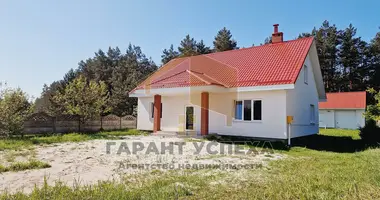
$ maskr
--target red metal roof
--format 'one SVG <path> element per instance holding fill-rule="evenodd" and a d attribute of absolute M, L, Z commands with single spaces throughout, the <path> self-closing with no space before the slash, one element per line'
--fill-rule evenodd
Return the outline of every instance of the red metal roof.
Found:
<path fill-rule="evenodd" d="M 228 51 L 175 59 L 163 66 L 147 79 L 139 85 L 136 89 L 142 89 L 146 87 L 155 88 L 165 88 L 212 85 L 217 85 L 225 87 L 235 87 L 258 86 L 286 84 L 293 84 L 296 80 L 313 41 L 312 37 L 265 45 Z"/>
<path fill-rule="evenodd" d="M 331 93 L 327 93 L 327 101 L 325 102 L 320 102 L 319 104 L 319 108 L 322 109 L 365 109 L 366 107 L 366 92 L 364 91 L 362 92 L 349 92 Z"/>

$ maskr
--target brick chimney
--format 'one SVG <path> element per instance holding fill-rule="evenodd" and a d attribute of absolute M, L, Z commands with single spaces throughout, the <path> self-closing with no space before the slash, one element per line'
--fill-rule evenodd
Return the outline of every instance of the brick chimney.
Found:
<path fill-rule="evenodd" d="M 275 24 L 273 25 L 274 27 L 274 31 L 272 35 L 272 44 L 283 42 L 283 34 L 282 32 L 278 32 L 278 28 L 279 24 Z"/>

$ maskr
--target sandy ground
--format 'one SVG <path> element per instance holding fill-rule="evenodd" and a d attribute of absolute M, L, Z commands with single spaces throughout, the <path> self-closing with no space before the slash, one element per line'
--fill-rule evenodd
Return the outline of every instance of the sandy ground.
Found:
<path fill-rule="evenodd" d="M 108 180 L 117 179 L 121 176 L 126 174 L 143 173 L 152 170 L 157 170 L 183 169 L 187 167 L 198 166 L 209 164 L 219 164 L 226 166 L 225 164 L 240 164 L 246 167 L 261 165 L 266 165 L 269 160 L 279 159 L 283 157 L 281 154 L 265 153 L 254 154 L 246 150 L 238 150 L 244 154 L 237 154 L 235 150 L 234 146 L 208 141 L 195 142 L 191 140 L 175 137 L 149 136 L 135 136 L 131 137 L 126 137 L 122 140 L 95 140 L 77 143 L 64 143 L 37 147 L 34 155 L 36 159 L 50 164 L 52 168 L 30 170 L 15 172 L 8 172 L 0 174 L 0 191 L 16 192 L 17 191 L 30 192 L 35 185 L 39 186 L 43 184 L 45 176 L 49 184 L 54 184 L 57 180 L 62 181 L 69 185 L 78 184 L 93 184 L 100 180 Z M 157 152 L 163 150 L 162 146 L 173 146 L 173 154 L 167 149 L 165 153 Z M 109 149 L 109 153 L 107 153 L 107 142 L 113 142 Z M 238 170 L 229 168 L 222 170 L 230 170 L 232 173 Z M 133 154 L 133 149 L 140 150 Z M 119 149 L 123 151 L 118 154 Z"/>

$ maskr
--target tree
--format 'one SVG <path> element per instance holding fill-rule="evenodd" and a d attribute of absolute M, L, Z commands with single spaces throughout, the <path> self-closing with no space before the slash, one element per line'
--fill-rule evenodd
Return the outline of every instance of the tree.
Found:
<path fill-rule="evenodd" d="M 189 34 L 180 42 L 180 47 L 179 45 L 178 50 L 179 52 L 181 57 L 184 57 L 197 55 L 197 48 L 196 44 L 197 44 L 193 37 L 192 39 Z"/>
<path fill-rule="evenodd" d="M 264 44 L 268 44 L 272 43 L 272 36 L 270 36 L 266 38 L 265 37 Z"/>
<path fill-rule="evenodd" d="M 67 114 L 78 116 L 81 124 L 92 118 L 101 116 L 104 112 L 108 112 L 111 108 L 108 106 L 107 101 L 108 97 L 107 86 L 103 81 L 97 82 L 93 80 L 87 80 L 84 76 L 80 75 L 80 76 L 67 85 L 63 92 L 58 92 L 53 98 L 62 105 L 63 105 L 65 109 L 64 113 Z"/>
<path fill-rule="evenodd" d="M 366 91 L 373 95 L 374 95 L 375 103 L 372 105 L 368 105 L 365 114 L 366 119 L 371 119 L 375 121 L 379 121 L 380 119 L 380 91 L 376 91 L 375 89 L 371 88 Z"/>
<path fill-rule="evenodd" d="M 173 44 L 172 44 L 169 49 L 165 49 L 163 50 L 163 54 L 161 56 L 162 59 L 161 60 L 162 64 L 166 64 L 167 63 L 171 60 L 178 57 L 179 55 L 179 53 L 178 52 L 174 50 Z"/>
<path fill-rule="evenodd" d="M 371 40 L 369 47 L 369 55 L 368 57 L 370 65 L 368 72 L 369 74 L 369 82 L 370 86 L 377 90 L 379 90 L 380 88 L 380 32 L 378 32 L 375 37 Z"/>
<path fill-rule="evenodd" d="M 21 133 L 23 137 L 23 125 L 28 116 L 29 117 L 33 110 L 32 104 L 28 100 L 28 96 L 20 88 L 14 89 L 6 87 L 2 88 L 0 83 L 0 135 L 4 135 L 8 136 Z"/>
<path fill-rule="evenodd" d="M 216 52 L 220 52 L 229 50 L 238 49 L 236 41 L 232 39 L 232 35 L 230 31 L 231 30 L 226 29 L 226 27 L 224 27 L 224 28 L 218 31 L 217 35 L 216 35 L 213 43 L 214 45 L 214 49 Z"/>
<path fill-rule="evenodd" d="M 76 70 L 70 69 L 64 76 L 62 80 L 58 81 L 54 81 L 53 83 L 48 86 L 48 85 L 44 84 L 42 94 L 41 92 L 41 97 L 37 98 L 35 101 L 35 111 L 38 112 L 44 112 L 52 116 L 56 116 L 60 114 L 64 111 L 64 107 L 54 100 L 54 96 L 58 91 L 63 92 L 66 86 L 77 77 L 79 73 L 78 70 Z"/>
<path fill-rule="evenodd" d="M 355 29 L 351 23 L 340 35 L 340 45 L 338 54 L 340 58 L 340 64 L 338 68 L 341 74 L 339 78 L 339 83 L 340 87 L 339 90 L 344 91 L 356 91 L 365 90 L 367 86 L 366 85 L 365 74 L 367 66 L 366 59 L 366 54 L 367 46 L 366 42 L 359 37 L 355 37 L 356 33 L 356 27 Z"/>
<path fill-rule="evenodd" d="M 317 50 L 320 65 L 325 88 L 327 92 L 331 92 L 340 91 L 338 80 L 340 76 L 338 69 L 339 60 L 338 51 L 338 47 L 340 44 L 339 36 L 341 31 L 337 30 L 336 25 L 331 25 L 326 19 L 319 29 L 314 28 L 310 33 L 302 33 L 297 37 L 300 38 L 314 36 L 314 38 Z"/>
<path fill-rule="evenodd" d="M 38 111 L 42 111 L 54 116 L 64 113 L 65 107 L 53 97 L 58 93 L 63 93 L 67 85 L 74 79 L 80 75 L 84 76 L 88 82 L 92 80 L 96 82 L 104 82 L 106 85 L 108 96 L 108 105 L 112 107 L 111 111 L 107 111 L 120 116 L 128 114 L 133 114 L 133 109 L 137 104 L 136 98 L 131 98 L 128 96 L 128 92 L 135 88 L 140 81 L 157 69 L 156 65 L 151 58 L 147 58 L 139 46 L 129 44 L 125 53 L 122 53 L 118 47 L 109 47 L 106 53 L 101 49 L 97 51 L 93 57 L 83 60 L 78 63 L 78 68 L 69 70 L 65 75 L 62 80 L 58 80 L 49 85 L 45 85 L 42 93 L 40 97 L 36 99 L 35 103 Z M 108 114 L 107 112 L 103 112 L 104 114 Z"/>
<path fill-rule="evenodd" d="M 198 55 L 211 53 L 212 52 L 209 46 L 208 48 L 204 43 L 202 39 L 200 42 L 196 44 L 196 51 Z"/>
<path fill-rule="evenodd" d="M 140 47 L 136 46 L 129 45 L 125 55 L 123 55 L 120 61 L 118 67 L 114 68 L 112 79 L 112 95 L 110 99 L 110 104 L 112 107 L 112 113 L 121 116 L 128 114 L 134 114 L 133 112 L 134 108 L 137 104 L 137 98 L 129 98 L 128 93 L 130 91 L 136 87 L 140 80 L 144 79 L 150 74 L 154 72 L 158 68 L 152 60 L 147 58 L 142 52 Z"/>

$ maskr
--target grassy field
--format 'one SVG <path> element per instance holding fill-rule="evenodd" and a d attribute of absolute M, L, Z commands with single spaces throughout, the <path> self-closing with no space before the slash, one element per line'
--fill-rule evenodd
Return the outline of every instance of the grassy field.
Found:
<path fill-rule="evenodd" d="M 337 129 L 320 129 L 320 135 L 332 136 L 339 137 L 350 137 L 355 140 L 357 140 L 361 139 L 359 135 L 359 130 Z"/>
<path fill-rule="evenodd" d="M 5 150 L 13 150 L 28 149 L 32 149 L 36 145 L 47 144 L 67 142 L 79 142 L 97 139 L 118 139 L 122 136 L 135 135 L 147 134 L 147 133 L 133 129 L 127 129 L 129 130 L 115 131 L 106 131 L 98 133 L 77 133 L 63 134 L 59 134 L 48 136 L 38 136 L 19 138 L 4 139 L 0 139 L 0 151 Z"/>
<path fill-rule="evenodd" d="M 380 199 L 380 149 L 361 149 L 357 151 L 358 147 L 340 147 L 339 145 L 351 144 L 359 145 L 360 139 L 357 131 L 327 129 L 321 130 L 321 134 L 310 139 L 311 141 L 305 144 L 301 141 L 289 150 L 276 150 L 276 153 L 285 154 L 287 158 L 270 162 L 269 166 L 245 171 L 239 177 L 230 177 L 228 173 L 219 172 L 207 173 L 207 169 L 201 172 L 197 171 L 183 171 L 162 172 L 154 171 L 148 174 L 126 176 L 122 182 L 101 182 L 92 186 L 68 187 L 62 184 L 57 184 L 53 187 L 46 185 L 40 189 L 36 188 L 30 196 L 20 193 L 11 195 L 3 194 L 0 199 L 126 199 Z"/>

